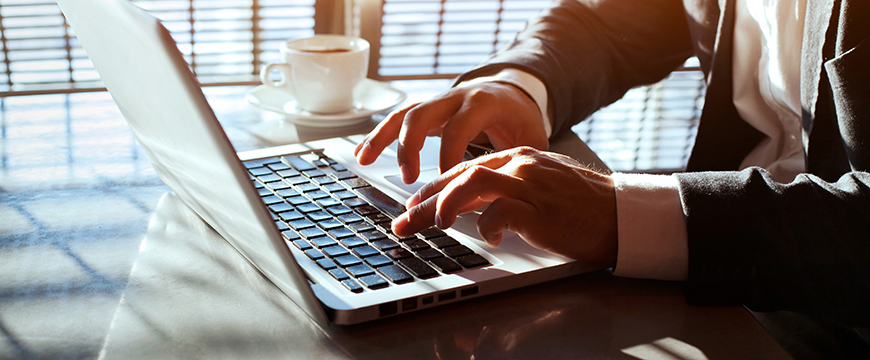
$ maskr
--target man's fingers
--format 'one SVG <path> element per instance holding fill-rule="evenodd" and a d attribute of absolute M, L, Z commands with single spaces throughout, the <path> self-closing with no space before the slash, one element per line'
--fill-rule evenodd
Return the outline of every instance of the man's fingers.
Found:
<path fill-rule="evenodd" d="M 374 162 L 384 149 L 392 143 L 397 137 L 400 131 L 403 122 L 408 111 L 420 104 L 413 104 L 389 114 L 387 118 L 379 123 L 376 127 L 366 138 L 363 142 L 357 145 L 354 152 L 358 162 L 362 165 L 368 165 Z"/>
<path fill-rule="evenodd" d="M 419 175 L 419 152 L 422 148 L 426 137 L 432 130 L 439 128 L 451 119 L 462 103 L 459 99 L 448 94 L 438 101 L 423 103 L 407 112 L 398 134 L 398 145 L 397 158 L 402 174 L 403 181 L 408 184 L 413 183 Z"/>
<path fill-rule="evenodd" d="M 446 228 L 452 226 L 460 212 L 473 202 L 480 200 L 488 202 L 505 197 L 524 200 L 528 192 L 524 190 L 523 180 L 513 176 L 499 172 L 484 166 L 476 165 L 467 170 L 448 184 L 438 195 L 435 218 L 435 222 L 442 228 Z"/>
<path fill-rule="evenodd" d="M 505 165 L 511 160 L 510 156 L 503 152 L 499 152 L 482 156 L 465 162 L 460 163 L 449 170 L 441 174 L 437 178 L 421 187 L 409 200 L 405 207 L 410 207 L 433 196 L 443 190 L 445 186 L 458 176 L 473 166 L 483 166 L 493 169 L 497 169 Z"/>
<path fill-rule="evenodd" d="M 412 207 L 409 207 L 407 211 L 394 219 L 391 226 L 394 233 L 400 237 L 409 236 L 420 231 L 428 228 L 435 224 L 434 220 L 435 208 L 437 205 L 437 197 L 433 197 Z"/>
<path fill-rule="evenodd" d="M 433 197 L 413 207 L 409 207 L 407 211 L 395 219 L 392 223 L 392 229 L 395 234 L 399 236 L 410 236 L 415 233 L 436 225 L 435 218 L 437 203 L 437 197 Z M 466 213 L 483 207 L 486 203 L 478 199 L 469 202 L 458 213 Z"/>
<path fill-rule="evenodd" d="M 538 221 L 536 208 L 527 202 L 511 198 L 504 197 L 498 199 L 491 203 L 487 209 L 482 213 L 478 220 L 478 230 L 480 234 L 490 246 L 495 247 L 499 244 L 502 238 L 502 234 L 504 230 L 510 230 L 522 234 L 528 223 L 533 223 Z"/>
<path fill-rule="evenodd" d="M 489 125 L 487 119 L 490 115 L 490 112 L 486 110 L 475 110 L 480 108 L 466 104 L 453 115 L 453 119 L 443 127 L 441 137 L 441 144 L 439 158 L 439 172 L 442 173 L 447 171 L 462 161 L 464 155 L 470 141 L 476 138 Z"/>

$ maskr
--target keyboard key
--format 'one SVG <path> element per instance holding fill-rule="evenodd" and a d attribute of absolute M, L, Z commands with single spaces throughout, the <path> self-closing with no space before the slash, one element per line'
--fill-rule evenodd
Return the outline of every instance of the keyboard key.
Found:
<path fill-rule="evenodd" d="M 364 258 L 370 256 L 376 255 L 379 254 L 378 250 L 368 245 L 365 245 L 353 248 L 353 252 L 357 255 Z"/>
<path fill-rule="evenodd" d="M 391 218 L 384 214 L 379 212 L 374 214 L 367 215 L 365 216 L 373 222 L 373 223 L 384 226 L 385 227 L 389 227 L 392 220 Z M 388 224 L 386 225 L 382 225 L 383 224 Z"/>
<path fill-rule="evenodd" d="M 295 206 L 300 206 L 302 205 L 311 203 L 312 202 L 308 199 L 302 196 L 293 196 L 295 197 L 286 198 L 286 201 Z"/>
<path fill-rule="evenodd" d="M 268 206 L 270 207 L 269 208 L 272 212 L 277 213 L 293 210 L 293 207 L 289 204 L 282 202 Z"/>
<path fill-rule="evenodd" d="M 383 279 L 380 275 L 372 274 L 373 275 L 364 276 L 358 279 L 363 283 L 370 289 L 378 289 L 383 288 L 388 286 L 387 281 Z"/>
<path fill-rule="evenodd" d="M 325 211 L 320 210 L 322 211 L 318 211 L 312 212 L 307 214 L 307 216 L 316 222 L 317 222 L 333 218 L 332 215 Z"/>
<path fill-rule="evenodd" d="M 335 163 L 337 164 L 332 164 L 332 169 L 338 172 L 345 171 L 347 171 L 346 167 L 345 167 L 342 165 Z"/>
<path fill-rule="evenodd" d="M 300 235 L 296 232 L 292 230 L 287 230 L 282 232 L 282 234 L 287 240 L 292 241 L 299 239 L 300 239 Z"/>
<path fill-rule="evenodd" d="M 360 178 L 356 177 L 352 178 L 342 179 L 341 180 L 344 184 L 346 186 L 353 189 L 357 189 L 370 186 L 370 184 L 366 181 Z"/>
<path fill-rule="evenodd" d="M 440 271 L 444 273 L 452 273 L 457 272 L 462 270 L 462 267 L 454 262 L 454 261 L 448 258 L 442 257 L 433 259 L 429 262 L 436 267 Z"/>
<path fill-rule="evenodd" d="M 284 221 L 278 220 L 274 222 L 278 228 L 279 231 L 283 231 L 291 229 L 290 228 Z"/>
<path fill-rule="evenodd" d="M 431 267 L 423 261 L 415 257 L 409 257 L 407 258 L 399 259 L 398 262 L 401 265 L 411 273 L 417 277 L 424 279 L 435 277 L 439 276 L 438 272 Z"/>
<path fill-rule="evenodd" d="M 342 281 L 341 282 L 347 289 L 355 293 L 361 293 L 363 290 L 362 286 L 361 286 L 354 280 L 349 278 Z"/>
<path fill-rule="evenodd" d="M 301 250 L 305 251 L 306 250 L 312 249 L 312 245 L 305 240 L 297 240 L 293 241 L 294 246 L 295 246 Z"/>
<path fill-rule="evenodd" d="M 490 263 L 486 259 L 481 256 L 477 254 L 471 254 L 469 255 L 461 256 L 455 259 L 464 267 L 467 268 L 472 268 L 487 265 Z"/>
<path fill-rule="evenodd" d="M 347 207 L 343 205 L 336 205 L 338 206 L 333 206 L 326 209 L 331 213 L 336 216 L 347 214 L 352 212 L 352 210 Z"/>
<path fill-rule="evenodd" d="M 309 241 L 310 242 L 319 248 L 322 248 L 332 246 L 337 244 L 335 241 L 327 236 L 321 236 L 323 237 L 310 238 Z"/>
<path fill-rule="evenodd" d="M 327 193 L 321 190 L 317 190 L 305 193 L 313 199 L 316 200 L 329 197 L 331 196 Z"/>
<path fill-rule="evenodd" d="M 316 211 L 320 211 L 321 209 L 320 207 L 313 203 L 305 203 L 307 204 L 302 204 L 296 207 L 297 210 L 303 213 L 308 213 Z"/>
<path fill-rule="evenodd" d="M 446 236 L 446 234 L 441 230 L 435 227 L 431 227 L 419 232 L 424 238 L 425 239 L 429 240 L 434 238 Z"/>
<path fill-rule="evenodd" d="M 331 260 L 325 258 L 323 259 L 317 260 L 317 264 L 322 268 L 325 270 L 328 270 L 333 269 L 337 267 Z"/>
<path fill-rule="evenodd" d="M 380 240 L 372 241 L 372 245 L 379 249 L 383 251 L 394 249 L 400 247 L 396 242 L 390 239 L 384 239 Z"/>
<path fill-rule="evenodd" d="M 280 171 L 290 169 L 290 166 L 287 165 L 279 162 L 279 163 L 268 164 L 267 167 L 273 171 Z"/>
<path fill-rule="evenodd" d="M 303 172 L 306 171 L 314 170 L 315 166 L 310 163 L 299 156 L 293 155 L 295 156 L 285 156 L 281 159 L 293 166 L 295 169 Z"/>
<path fill-rule="evenodd" d="M 311 221 L 307 219 L 303 218 L 287 222 L 290 226 L 297 230 L 300 230 L 310 228 L 315 226 L 315 224 Z"/>
<path fill-rule="evenodd" d="M 368 203 L 364 200 L 358 197 L 352 197 L 354 198 L 343 199 L 346 205 L 353 208 L 361 206 L 368 205 Z"/>
<path fill-rule="evenodd" d="M 332 246 L 329 246 L 321 249 L 323 253 L 332 258 L 343 256 L 349 254 L 348 250 L 340 246 L 336 245 Z"/>
<path fill-rule="evenodd" d="M 244 166 L 249 169 L 257 167 L 261 167 L 267 164 L 280 162 L 280 160 L 276 157 L 272 157 L 272 158 L 249 160 L 244 162 Z"/>
<path fill-rule="evenodd" d="M 318 260 L 324 258 L 324 256 L 319 250 L 315 249 L 312 248 L 305 251 L 306 255 L 313 260 Z"/>
<path fill-rule="evenodd" d="M 327 176 L 317 176 L 319 177 L 315 177 L 311 178 L 311 181 L 321 186 L 327 185 L 328 184 L 332 184 L 336 183 L 335 180 Z"/>
<path fill-rule="evenodd" d="M 425 260 L 430 260 L 438 258 L 444 256 L 440 252 L 434 249 L 430 248 L 426 248 L 416 252 L 417 255 L 421 258 Z"/>
<path fill-rule="evenodd" d="M 352 192 L 348 191 L 339 191 L 332 194 L 334 195 L 341 200 L 347 201 L 348 200 L 355 199 L 359 199 L 359 200 L 364 202 L 364 200 L 358 198 L 357 195 Z"/>
<path fill-rule="evenodd" d="M 427 243 L 419 239 L 416 239 L 405 242 L 405 245 L 415 252 L 420 250 L 425 249 L 431 248 Z"/>
<path fill-rule="evenodd" d="M 376 268 L 377 271 L 391 281 L 397 284 L 407 283 L 413 281 L 413 277 L 400 267 L 396 265 L 388 265 Z"/>
<path fill-rule="evenodd" d="M 322 171 L 318 169 L 313 169 L 315 170 L 303 171 L 304 175 L 312 179 L 318 177 L 323 177 L 327 175 Z"/>
<path fill-rule="evenodd" d="M 280 197 L 276 196 L 266 196 L 268 197 L 263 197 L 262 200 L 266 205 L 271 205 L 279 203 L 283 203 L 283 201 Z"/>
<path fill-rule="evenodd" d="M 261 189 L 265 187 L 265 185 L 257 181 L 253 181 L 253 182 L 255 189 Z"/>
<path fill-rule="evenodd" d="M 337 280 L 341 281 L 349 278 L 349 275 L 342 269 L 338 268 L 334 268 L 334 269 L 329 270 L 329 274 L 334 278 Z"/>
<path fill-rule="evenodd" d="M 327 184 L 322 187 L 327 190 L 329 192 L 333 193 L 346 191 L 346 188 L 340 184 L 336 183 L 331 183 L 333 184 Z"/>
<path fill-rule="evenodd" d="M 329 233 L 334 237 L 338 239 L 344 238 L 347 237 L 355 236 L 355 234 L 350 230 L 344 227 L 340 227 L 342 228 L 338 228 L 330 230 Z"/>
<path fill-rule="evenodd" d="M 350 266 L 345 269 L 350 275 L 358 278 L 359 277 L 372 274 L 374 273 L 374 269 L 369 266 L 365 264 L 359 264 L 357 265 Z"/>
<path fill-rule="evenodd" d="M 428 241 L 440 249 L 447 247 L 458 245 L 460 245 L 460 243 L 454 239 L 446 236 L 442 237 L 440 237 L 431 239 Z"/>
<path fill-rule="evenodd" d="M 364 259 L 366 263 L 375 268 L 394 263 L 391 259 L 381 254 L 376 254 L 378 255 L 371 256 Z"/>
<path fill-rule="evenodd" d="M 390 258 L 395 260 L 400 259 L 411 257 L 413 256 L 412 253 L 407 250 L 403 248 L 397 248 L 386 251 L 387 256 L 391 257 Z"/>
<path fill-rule="evenodd" d="M 310 183 L 310 181 L 306 178 L 300 174 L 300 175 L 285 178 L 285 180 L 293 185 L 298 186 L 304 184 Z"/>
<path fill-rule="evenodd" d="M 285 198 L 285 199 L 289 197 L 299 196 L 299 192 L 295 190 L 291 189 L 282 189 L 280 190 L 276 190 L 276 191 L 280 197 Z"/>
<path fill-rule="evenodd" d="M 331 230 L 339 228 L 344 228 L 344 227 L 343 223 L 335 219 L 329 219 L 322 221 L 318 222 L 318 226 L 326 230 Z"/>
<path fill-rule="evenodd" d="M 352 237 L 347 237 L 339 239 L 339 241 L 347 247 L 352 248 L 357 246 L 366 245 L 367 243 L 366 241 L 356 236 L 350 236 Z"/>
<path fill-rule="evenodd" d="M 295 184 L 297 187 L 299 191 L 306 193 L 318 190 L 320 190 L 320 188 L 316 185 L 309 182 L 304 182 L 306 183 Z"/>
<path fill-rule="evenodd" d="M 360 233 L 361 236 L 369 241 L 375 241 L 385 239 L 388 237 L 385 234 L 378 230 L 368 230 L 370 231 L 365 231 Z"/>
<path fill-rule="evenodd" d="M 346 267 L 361 264 L 362 262 L 359 258 L 354 255 L 350 254 L 342 256 L 341 256 L 334 258 L 334 260 L 339 266 Z"/>
<path fill-rule="evenodd" d="M 349 171 L 348 172 L 346 168 L 340 170 L 333 167 L 337 172 L 335 175 L 338 179 L 343 180 L 344 180 L 356 178 L 359 177 L 353 173 Z"/>
<path fill-rule="evenodd" d="M 293 210 L 284 212 L 278 214 L 281 219 L 285 221 L 292 221 L 303 217 L 305 216 L 295 210 Z"/>
<path fill-rule="evenodd" d="M 317 237 L 322 237 L 326 235 L 326 233 L 322 230 L 318 228 L 314 227 L 315 228 L 308 228 L 300 230 L 301 235 L 307 239 L 311 239 Z"/>
<path fill-rule="evenodd" d="M 389 214 L 395 217 L 407 211 L 404 205 L 390 197 L 378 189 L 373 187 L 363 187 L 356 189 L 356 191 L 378 208 L 382 209 Z"/>
<path fill-rule="evenodd" d="M 262 176 L 272 174 L 272 172 L 270 169 L 263 167 L 259 167 L 255 168 L 252 168 L 248 169 L 249 173 L 254 176 Z"/>
<path fill-rule="evenodd" d="M 364 220 L 359 216 L 353 213 L 349 213 L 347 214 L 339 215 L 338 218 L 345 223 L 351 223 L 360 222 Z M 362 230 L 356 230 L 359 231 L 364 231 L 374 228 L 370 226 L 368 229 Z"/>
<path fill-rule="evenodd" d="M 331 197 L 328 197 L 317 200 L 317 204 L 321 206 L 322 207 L 326 208 L 334 206 L 339 205 L 343 206 L 340 201 L 334 198 Z"/>
<path fill-rule="evenodd" d="M 379 213 L 380 211 L 376 208 L 370 205 L 366 205 L 355 208 L 354 211 L 363 216 L 371 215 L 372 214 Z"/>
<path fill-rule="evenodd" d="M 415 236 L 401 237 L 399 237 L 393 233 L 391 229 L 388 226 L 387 228 L 384 232 L 392 238 L 397 238 L 400 242 L 404 242 L 416 239 L 419 239 Z"/>
<path fill-rule="evenodd" d="M 297 176 L 301 176 L 301 173 L 293 169 L 285 169 L 287 170 L 282 170 L 277 172 L 278 175 L 284 178 L 288 178 Z"/>
<path fill-rule="evenodd" d="M 269 183 L 269 186 L 274 190 L 282 190 L 287 189 L 291 187 L 291 185 L 285 182 L 281 181 L 282 182 L 273 182 Z"/>
<path fill-rule="evenodd" d="M 282 178 L 276 175 L 269 172 L 269 174 L 260 176 L 258 178 L 260 181 L 267 184 L 271 182 L 281 181 Z"/>
<path fill-rule="evenodd" d="M 463 245 L 457 245 L 455 246 L 447 247 L 442 250 L 445 254 L 452 258 L 456 258 L 460 256 L 471 254 L 474 252 L 472 250 Z"/>

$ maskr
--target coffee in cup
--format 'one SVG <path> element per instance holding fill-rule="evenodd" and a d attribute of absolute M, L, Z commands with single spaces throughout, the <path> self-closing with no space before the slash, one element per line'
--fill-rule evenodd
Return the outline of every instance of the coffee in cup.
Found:
<path fill-rule="evenodd" d="M 281 62 L 267 64 L 262 67 L 260 77 L 263 84 L 289 93 L 294 97 L 299 108 L 316 113 L 335 113 L 347 111 L 354 107 L 354 99 L 360 85 L 367 76 L 370 44 L 365 40 L 360 38 L 338 35 L 315 35 L 314 37 L 285 41 L 280 45 Z M 280 73 L 280 80 L 276 82 L 269 78 L 270 73 L 275 70 Z"/>

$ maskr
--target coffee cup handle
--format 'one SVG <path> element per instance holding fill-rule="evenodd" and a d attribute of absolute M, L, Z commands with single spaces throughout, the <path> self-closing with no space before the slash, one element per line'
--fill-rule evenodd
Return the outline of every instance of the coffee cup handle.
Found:
<path fill-rule="evenodd" d="M 290 77 L 290 66 L 285 63 L 269 63 L 262 66 L 259 76 L 262 83 L 267 86 L 280 89 L 286 91 L 292 92 L 292 87 L 284 86 Z M 269 74 L 274 70 L 278 70 L 281 75 L 281 79 L 276 82 L 270 79 Z"/>

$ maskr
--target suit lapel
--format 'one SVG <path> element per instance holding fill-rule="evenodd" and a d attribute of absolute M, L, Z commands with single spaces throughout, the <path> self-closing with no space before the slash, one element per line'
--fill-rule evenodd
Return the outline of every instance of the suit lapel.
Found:
<path fill-rule="evenodd" d="M 802 49 L 801 70 L 801 92 L 803 135 L 804 149 L 808 148 L 814 120 L 816 116 L 819 94 L 819 89 L 823 67 L 824 58 L 823 51 L 827 36 L 819 36 L 827 33 L 831 18 L 833 5 L 835 0 L 812 0 L 807 3 Z"/>
<path fill-rule="evenodd" d="M 733 72 L 732 65 L 734 40 L 733 35 L 735 16 L 736 0 L 720 0 L 720 14 L 711 68 L 708 77 L 707 93 L 695 144 L 687 166 L 687 171 L 720 171 L 737 170 L 745 156 L 757 145 L 763 135 L 741 119 L 733 103 Z"/>

